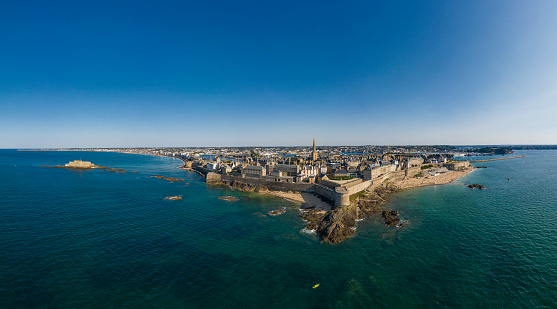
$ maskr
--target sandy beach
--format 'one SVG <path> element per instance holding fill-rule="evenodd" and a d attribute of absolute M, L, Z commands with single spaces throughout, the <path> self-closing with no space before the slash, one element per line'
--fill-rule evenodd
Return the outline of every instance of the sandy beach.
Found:
<path fill-rule="evenodd" d="M 446 184 L 451 183 L 473 171 L 476 168 L 470 167 L 460 171 L 450 171 L 434 176 L 428 176 L 417 178 L 410 178 L 394 182 L 393 184 L 403 190 L 417 187 Z M 306 204 L 310 207 L 312 207 L 317 210 L 323 210 L 328 211 L 332 208 L 328 203 L 324 202 L 316 196 L 310 193 L 289 192 L 269 191 L 265 194 L 267 194 L 282 198 L 295 203 L 302 204 Z"/>
<path fill-rule="evenodd" d="M 282 198 L 298 204 L 307 204 L 307 206 L 312 207 L 317 210 L 321 210 L 328 211 L 331 209 L 331 205 L 323 201 L 313 194 L 309 193 L 289 192 L 273 191 L 269 191 L 265 193 L 267 194 Z"/>
<path fill-rule="evenodd" d="M 451 183 L 460 178 L 466 175 L 475 169 L 474 167 L 469 167 L 461 171 L 450 171 L 440 174 L 436 176 L 428 176 L 417 178 L 410 178 L 399 181 L 394 182 L 393 184 L 401 189 L 408 189 L 418 187 L 436 185 L 446 184 Z"/>

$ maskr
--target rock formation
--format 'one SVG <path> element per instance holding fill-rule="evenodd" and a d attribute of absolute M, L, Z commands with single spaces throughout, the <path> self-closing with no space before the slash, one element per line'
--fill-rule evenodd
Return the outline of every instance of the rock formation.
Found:
<path fill-rule="evenodd" d="M 303 211 L 300 215 L 301 218 L 307 221 L 306 230 L 315 230 L 325 243 L 337 243 L 355 234 L 356 220 L 365 218 L 366 215 L 371 216 L 380 212 L 380 208 L 386 201 L 387 196 L 393 192 L 397 191 L 397 188 L 391 187 L 380 187 L 366 197 L 353 202 L 350 206 L 339 206 L 327 212 L 311 209 Z M 387 225 L 396 225 L 400 220 L 398 217 L 398 211 L 390 211 L 386 213 L 385 221 Z M 389 218 L 388 223 L 386 217 Z"/>
<path fill-rule="evenodd" d="M 230 184 L 231 187 L 240 191 L 249 192 L 255 192 L 259 193 L 260 192 L 265 192 L 269 190 L 266 186 L 258 184 L 254 184 L 244 183 L 239 181 L 233 180 Z"/>
<path fill-rule="evenodd" d="M 397 225 L 398 224 L 400 220 L 399 216 L 399 212 L 394 210 L 390 210 L 392 211 L 384 211 L 382 212 L 382 216 L 384 219 L 385 224 L 389 226 Z"/>
<path fill-rule="evenodd" d="M 233 196 L 221 196 L 217 199 L 219 199 L 227 201 L 236 201 L 239 199 Z"/>
<path fill-rule="evenodd" d="M 268 212 L 269 215 L 274 216 L 280 215 L 286 212 L 286 207 L 281 207 L 283 208 L 279 209 Z"/>
<path fill-rule="evenodd" d="M 482 185 L 478 184 L 471 184 L 467 186 L 472 189 L 479 188 L 480 190 L 485 189 L 486 189 L 486 187 Z"/>

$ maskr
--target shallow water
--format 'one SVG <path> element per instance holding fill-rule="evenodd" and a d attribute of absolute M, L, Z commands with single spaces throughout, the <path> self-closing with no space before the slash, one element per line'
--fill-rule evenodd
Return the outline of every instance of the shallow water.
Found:
<path fill-rule="evenodd" d="M 0 307 L 61 307 L 270 308 L 469 307 L 554 307 L 557 302 L 557 192 L 557 177 L 552 173 L 557 167 L 557 151 L 519 151 L 525 158 L 479 163 L 488 169 L 479 169 L 452 184 L 408 190 L 393 196 L 386 207 L 399 210 L 410 223 L 402 228 L 385 227 L 377 217 L 358 222 L 357 236 L 336 245 L 320 244 L 316 235 L 304 232 L 297 205 L 269 196 L 231 191 L 226 188 L 207 186 L 199 175 L 178 169 L 182 162 L 177 159 L 129 154 L 85 152 L 21 152 L 0 149 L 0 276 Z M 122 174 L 99 170 L 77 171 L 38 166 L 60 164 L 79 158 L 98 164 L 129 171 Z M 185 179 L 188 184 L 152 178 L 153 173 Z M 284 206 L 288 210 L 284 215 L 268 216 L 267 212 Z M 464 185 L 480 182 L 487 190 L 471 190 Z M 239 197 L 240 201 L 230 202 L 217 199 L 224 194 Z M 183 200 L 170 202 L 163 197 L 182 194 Z"/>

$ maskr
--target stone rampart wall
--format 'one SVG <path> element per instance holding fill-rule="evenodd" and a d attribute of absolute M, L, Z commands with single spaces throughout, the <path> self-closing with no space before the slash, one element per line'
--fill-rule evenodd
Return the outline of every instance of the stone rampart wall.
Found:
<path fill-rule="evenodd" d="M 291 191 L 296 192 L 300 192 L 308 190 L 314 185 L 312 184 L 288 183 L 283 182 L 265 181 L 267 180 L 244 178 L 227 175 L 221 175 L 221 180 L 230 182 L 234 181 L 238 181 L 244 183 L 256 185 L 261 185 L 266 186 L 269 190 L 286 192 Z"/>
<path fill-rule="evenodd" d="M 335 200 L 335 194 L 334 190 L 325 186 L 318 184 L 316 184 L 311 187 L 308 191 L 312 191 L 330 201 L 330 202 L 334 202 Z"/>
<path fill-rule="evenodd" d="M 200 166 L 195 166 L 191 169 L 193 169 L 203 174 L 203 175 L 207 175 L 210 171 L 207 169 Z"/>
<path fill-rule="evenodd" d="M 373 182 L 370 180 L 366 181 L 364 181 L 346 188 L 348 192 L 349 195 L 351 195 L 361 191 L 365 190 L 372 185 Z"/>
<path fill-rule="evenodd" d="M 221 174 L 219 174 L 212 172 L 210 172 L 206 174 L 206 183 L 210 184 L 211 183 L 217 183 L 221 181 L 222 179 Z"/>
<path fill-rule="evenodd" d="M 347 187 L 348 187 L 356 185 L 364 181 L 360 178 L 356 178 L 354 179 L 343 181 L 338 181 L 323 179 L 321 180 L 321 184 L 331 188 L 342 187 L 340 186 Z"/>
<path fill-rule="evenodd" d="M 408 178 L 409 178 L 413 177 L 422 172 L 421 168 L 419 167 L 414 167 L 416 168 L 412 168 L 406 169 L 406 174 L 404 175 Z"/>

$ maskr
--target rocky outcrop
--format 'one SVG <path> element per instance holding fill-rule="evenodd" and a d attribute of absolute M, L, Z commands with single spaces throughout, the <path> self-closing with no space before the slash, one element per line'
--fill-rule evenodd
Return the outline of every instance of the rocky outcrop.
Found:
<path fill-rule="evenodd" d="M 351 237 L 355 234 L 356 226 L 356 220 L 365 218 L 366 215 L 371 216 L 380 212 L 380 208 L 386 201 L 388 195 L 399 190 L 394 187 L 380 187 L 370 194 L 365 198 L 360 198 L 349 206 L 339 206 L 327 212 L 311 209 L 303 211 L 299 216 L 307 222 L 305 230 L 315 230 L 325 243 L 337 243 L 342 241 L 347 238 Z M 389 218 L 388 225 L 396 225 L 400 220 L 398 217 L 398 211 L 389 211 L 385 215 Z"/>
<path fill-rule="evenodd" d="M 228 201 L 235 201 L 239 200 L 239 199 L 233 196 L 221 196 L 217 199 Z"/>
<path fill-rule="evenodd" d="M 484 189 L 486 189 L 486 187 L 482 185 L 478 184 L 471 184 L 467 186 L 472 189 L 473 189 L 477 188 L 481 190 Z"/>
<path fill-rule="evenodd" d="M 76 169 L 80 170 L 89 169 L 107 169 L 107 167 L 95 165 L 88 161 L 76 160 L 75 160 L 63 165 L 55 165 L 47 166 L 41 165 L 41 167 L 52 167 L 59 168 Z"/>
<path fill-rule="evenodd" d="M 286 207 L 282 207 L 282 208 L 275 210 L 270 211 L 269 210 L 268 215 L 273 216 L 275 216 L 283 214 L 286 212 Z"/>
<path fill-rule="evenodd" d="M 309 230 L 316 230 L 319 225 L 323 221 L 324 217 L 327 212 L 313 209 L 308 209 L 310 210 L 303 211 L 300 215 L 300 217 L 304 220 L 308 222 L 306 225 L 306 229 Z"/>
<path fill-rule="evenodd" d="M 356 222 L 357 219 L 363 219 L 364 215 L 355 204 L 348 206 L 338 207 L 328 212 L 324 217 L 321 223 L 317 229 L 317 233 L 321 236 L 324 242 L 333 243 L 337 243 L 347 238 L 351 237 L 355 234 Z"/>
<path fill-rule="evenodd" d="M 253 184 L 245 183 L 238 181 L 235 180 L 230 183 L 230 186 L 234 189 L 241 191 L 248 192 L 255 192 L 259 193 L 260 192 L 264 192 L 268 191 L 268 189 L 265 185 Z"/>
<path fill-rule="evenodd" d="M 384 211 L 382 212 L 382 216 L 384 219 L 385 224 L 389 226 L 397 225 L 398 224 L 400 220 L 399 216 L 399 212 L 394 210 L 390 210 L 392 211 Z"/>
<path fill-rule="evenodd" d="M 166 179 L 167 181 L 176 182 L 183 182 L 184 180 L 185 179 L 180 179 L 172 177 L 167 177 Z"/>

